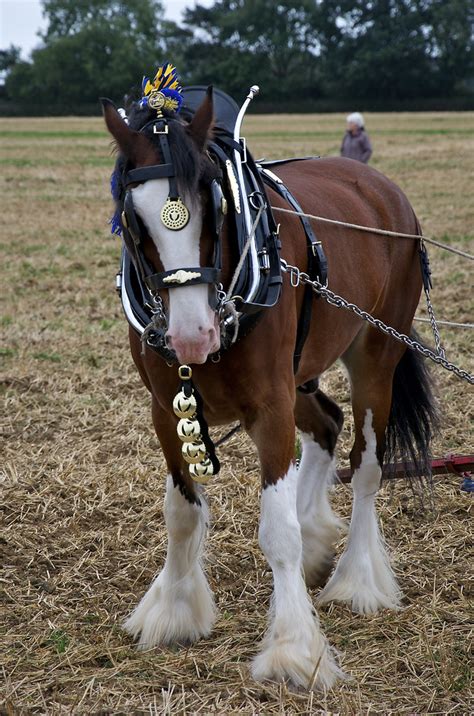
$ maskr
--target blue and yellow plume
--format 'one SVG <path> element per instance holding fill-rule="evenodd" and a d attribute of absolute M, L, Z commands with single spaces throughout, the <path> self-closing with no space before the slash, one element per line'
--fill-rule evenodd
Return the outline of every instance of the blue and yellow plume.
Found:
<path fill-rule="evenodd" d="M 142 91 L 143 95 L 140 101 L 140 106 L 144 107 L 148 106 L 153 109 L 156 109 L 159 114 L 162 109 L 174 112 L 179 112 L 183 99 L 181 94 L 182 88 L 179 82 L 176 69 L 170 62 L 159 67 L 151 83 L 149 77 L 144 76 L 142 82 Z"/>

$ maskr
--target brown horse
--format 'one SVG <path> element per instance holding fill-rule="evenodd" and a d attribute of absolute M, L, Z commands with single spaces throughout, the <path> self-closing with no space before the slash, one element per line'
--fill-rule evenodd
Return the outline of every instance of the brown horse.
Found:
<path fill-rule="evenodd" d="M 428 376 L 418 356 L 352 314 L 319 300 L 314 301 L 311 324 L 295 376 L 293 359 L 304 288 L 293 288 L 286 273 L 279 302 L 263 312 L 257 325 L 214 362 L 209 359 L 220 347 L 220 323 L 210 300 L 212 282 L 159 288 L 167 319 L 167 346 L 179 363 L 193 363 L 193 379 L 202 397 L 204 414 L 211 427 L 239 420 L 257 446 L 261 465 L 261 511 L 259 542 L 273 573 L 274 587 L 268 631 L 251 668 L 255 679 L 288 680 L 299 686 L 329 687 L 342 674 L 322 632 L 306 586 L 324 585 L 318 603 L 334 599 L 349 602 L 355 612 L 368 613 L 399 606 L 401 595 L 380 534 L 374 503 L 387 443 L 427 459 L 434 411 Z M 215 617 L 214 600 L 200 562 L 209 517 L 202 487 L 191 479 L 177 435 L 177 421 L 172 405 L 179 383 L 176 363 L 171 363 L 144 345 L 134 328 L 130 329 L 131 352 L 142 379 L 151 394 L 154 426 L 166 459 L 168 474 L 164 511 L 168 535 L 168 551 L 163 569 L 124 625 L 144 649 L 163 644 L 188 642 L 210 635 Z M 214 124 L 212 92 L 208 93 L 189 123 L 172 114 L 166 117 L 166 130 L 180 194 L 189 210 L 189 222 L 177 232 L 167 228 L 159 214 L 169 195 L 169 175 L 151 179 L 146 172 L 131 174 L 127 185 L 144 232 L 144 255 L 154 271 L 167 276 L 180 269 L 208 266 L 215 248 L 209 183 L 216 171 L 206 149 Z M 330 288 L 403 333 L 410 333 L 422 283 L 416 243 L 326 226 L 314 226 L 328 259 Z M 330 158 L 286 163 L 274 169 L 306 212 L 363 225 L 413 234 L 420 231 L 416 216 L 401 190 L 377 171 L 350 159 Z M 327 492 L 335 473 L 335 444 L 342 425 L 342 411 L 321 389 L 301 393 L 297 388 L 320 376 L 340 358 L 350 380 L 355 442 L 350 455 L 354 501 L 346 548 L 328 581 L 341 524 L 330 508 Z M 133 170 L 165 164 L 150 109 L 134 107 L 126 124 L 111 102 L 103 99 L 105 122 L 119 149 L 119 161 Z M 309 255 L 299 217 L 280 213 L 281 258 L 305 271 Z M 221 228 L 222 284 L 227 290 L 239 256 L 229 240 L 228 215 Z M 299 469 L 295 464 L 295 427 L 300 430 L 303 450 Z M 275 191 L 267 191 L 271 206 L 289 207 Z M 233 199 L 227 185 L 222 185 L 230 207 Z"/>

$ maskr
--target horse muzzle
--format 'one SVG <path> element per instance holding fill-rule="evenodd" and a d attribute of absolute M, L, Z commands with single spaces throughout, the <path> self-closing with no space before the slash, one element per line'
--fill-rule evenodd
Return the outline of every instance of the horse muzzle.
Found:
<path fill-rule="evenodd" d="M 189 334 L 178 332 L 174 333 L 169 329 L 166 335 L 167 346 L 175 352 L 178 362 L 182 364 L 204 364 L 209 356 L 220 349 L 220 333 L 218 325 L 214 326 L 199 326 L 197 330 Z"/>

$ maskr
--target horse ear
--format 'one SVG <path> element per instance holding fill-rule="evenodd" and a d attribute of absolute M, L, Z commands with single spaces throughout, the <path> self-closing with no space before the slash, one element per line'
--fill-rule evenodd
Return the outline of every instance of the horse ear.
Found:
<path fill-rule="evenodd" d="M 112 101 L 106 98 L 100 98 L 102 106 L 104 119 L 108 130 L 115 140 L 122 153 L 133 163 L 137 165 L 146 163 L 150 163 L 149 158 L 153 150 L 151 145 L 143 134 L 131 129 L 120 115 Z"/>
<path fill-rule="evenodd" d="M 211 84 L 207 89 L 205 98 L 194 114 L 194 116 L 187 129 L 189 134 L 193 139 L 201 152 L 205 147 L 207 142 L 210 138 L 214 121 L 213 102 L 213 87 Z"/>

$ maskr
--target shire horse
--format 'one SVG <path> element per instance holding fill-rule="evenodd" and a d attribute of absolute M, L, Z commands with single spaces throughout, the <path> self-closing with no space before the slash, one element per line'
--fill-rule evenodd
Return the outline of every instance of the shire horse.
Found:
<path fill-rule="evenodd" d="M 385 459 L 396 447 L 427 465 L 434 410 L 429 377 L 419 356 L 353 314 L 330 305 L 320 298 L 314 301 L 311 321 L 296 373 L 293 369 L 297 330 L 304 299 L 304 287 L 293 287 L 285 273 L 278 303 L 262 312 L 258 323 L 214 362 L 209 358 L 219 350 L 221 325 L 210 300 L 211 282 L 159 288 L 167 321 L 166 343 L 176 362 L 165 361 L 130 327 L 130 350 L 139 373 L 150 394 L 154 426 L 165 457 L 168 471 L 164 509 L 168 540 L 165 565 L 124 625 L 142 649 L 174 643 L 188 643 L 210 635 L 217 612 L 201 561 L 209 517 L 203 486 L 193 480 L 183 459 L 172 402 L 178 388 L 178 364 L 190 364 L 209 427 L 239 421 L 258 449 L 261 468 L 261 512 L 258 536 L 260 546 L 272 570 L 274 587 L 267 632 L 251 666 L 254 679 L 286 681 L 303 688 L 329 688 L 343 673 L 320 627 L 307 587 L 323 586 L 317 600 L 320 605 L 334 599 L 348 602 L 354 612 L 366 614 L 400 607 L 401 595 L 378 524 L 375 505 Z M 188 122 L 173 112 L 166 114 L 167 134 L 179 192 L 189 210 L 189 222 L 177 232 L 166 227 L 159 214 L 169 195 L 169 179 L 138 174 L 128 187 L 145 235 L 143 252 L 156 273 L 208 266 L 214 251 L 210 181 L 217 171 L 207 151 L 214 124 L 212 87 Z M 398 330 L 409 334 L 422 287 L 417 243 L 312 222 L 328 259 L 330 288 Z M 419 233 L 419 223 L 404 193 L 374 168 L 344 158 L 323 158 L 284 163 L 274 169 L 307 213 L 410 234 Z M 353 504 L 346 546 L 334 570 L 335 543 L 343 526 L 329 505 L 328 490 L 335 477 L 335 445 L 343 423 L 341 408 L 317 386 L 317 379 L 340 359 L 350 383 L 355 438 L 351 452 Z M 152 129 L 153 109 L 134 105 L 126 122 L 110 100 L 102 100 L 105 123 L 117 146 L 121 163 L 139 170 L 164 163 L 158 136 Z M 281 258 L 305 271 L 309 253 L 299 217 L 280 213 Z M 222 285 L 226 291 L 239 259 L 230 239 L 229 213 L 221 225 Z M 268 202 L 275 207 L 289 208 L 279 193 L 267 188 Z M 301 432 L 302 455 L 299 466 L 295 462 L 295 427 Z M 230 207 L 232 202 L 228 185 L 222 185 Z M 313 390 L 297 390 L 312 384 Z"/>

